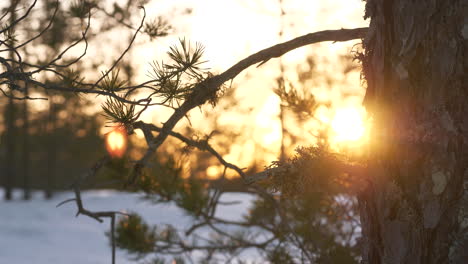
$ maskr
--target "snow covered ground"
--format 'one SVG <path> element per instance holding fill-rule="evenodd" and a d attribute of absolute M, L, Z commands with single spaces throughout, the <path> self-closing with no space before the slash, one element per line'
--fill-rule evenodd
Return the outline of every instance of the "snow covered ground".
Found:
<path fill-rule="evenodd" d="M 68 203 L 56 209 L 57 203 L 74 196 L 71 192 L 57 193 L 52 200 L 43 200 L 42 193 L 34 192 L 32 201 L 21 201 L 21 194 L 18 190 L 15 194 L 16 199 L 10 202 L 0 201 L 0 264 L 99 264 L 111 262 L 111 251 L 108 240 L 104 233 L 109 230 L 109 222 L 99 223 L 93 219 L 83 216 L 75 217 L 76 207 L 74 203 Z M 169 224 L 180 228 L 190 224 L 191 219 L 173 205 L 154 205 L 147 201 L 141 199 L 140 195 L 133 193 L 127 193 L 104 190 L 83 192 L 83 201 L 89 210 L 108 210 L 131 211 L 141 214 L 148 223 L 161 224 Z M 218 214 L 228 219 L 239 219 L 251 202 L 252 196 L 241 194 L 231 193 L 223 195 L 222 201 L 242 201 L 238 205 L 221 207 Z M 117 250 L 117 264 L 133 263 L 124 252 Z M 4 197 L 2 191 L 0 189 L 0 197 Z"/>

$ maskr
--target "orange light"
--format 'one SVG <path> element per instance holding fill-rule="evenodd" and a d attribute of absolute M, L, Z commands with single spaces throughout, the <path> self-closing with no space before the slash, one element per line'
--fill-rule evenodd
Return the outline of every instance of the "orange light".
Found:
<path fill-rule="evenodd" d="M 110 156 L 120 158 L 124 155 L 127 145 L 127 136 L 125 132 L 125 129 L 121 128 L 116 128 L 116 129 L 110 132 L 106 135 L 106 149 L 108 152 Z"/>
<path fill-rule="evenodd" d="M 364 113 L 361 108 L 342 108 L 337 110 L 335 115 L 331 122 L 331 126 L 333 130 L 334 134 L 334 139 L 338 142 L 354 142 L 362 139 L 365 133 L 364 117 Z"/>

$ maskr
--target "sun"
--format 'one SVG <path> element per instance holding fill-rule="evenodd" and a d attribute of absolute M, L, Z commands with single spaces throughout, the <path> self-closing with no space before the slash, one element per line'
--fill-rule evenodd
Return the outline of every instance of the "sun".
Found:
<path fill-rule="evenodd" d="M 117 128 L 107 134 L 106 139 L 106 148 L 109 154 L 113 157 L 122 157 L 125 152 L 127 144 L 127 138 L 124 130 L 122 129 Z"/>
<path fill-rule="evenodd" d="M 360 109 L 355 107 L 349 107 L 347 108 L 341 108 L 337 109 L 333 118 L 331 122 L 331 126 L 334 140 L 339 143 L 344 142 L 354 142 L 358 141 L 362 139 L 365 133 L 365 123 L 364 121 L 365 113 L 364 109 Z"/>

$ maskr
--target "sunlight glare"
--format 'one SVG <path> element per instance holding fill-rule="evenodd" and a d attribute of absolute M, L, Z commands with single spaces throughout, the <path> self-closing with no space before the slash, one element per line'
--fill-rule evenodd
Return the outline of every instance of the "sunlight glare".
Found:
<path fill-rule="evenodd" d="M 223 169 L 216 165 L 211 165 L 213 166 L 208 167 L 206 171 L 206 175 L 208 179 L 213 179 L 211 180 L 218 179 L 220 177 L 222 170 Z"/>
<path fill-rule="evenodd" d="M 336 142 L 342 142 L 357 141 L 364 137 L 363 136 L 365 132 L 364 119 L 364 111 L 354 107 L 352 108 L 343 108 L 337 109 L 331 123 L 332 130 L 334 134 Z"/>
<path fill-rule="evenodd" d="M 123 129 L 116 129 L 107 134 L 106 139 L 106 148 L 109 154 L 113 157 L 118 157 L 118 158 L 122 157 L 126 149 L 126 135 Z"/>
<path fill-rule="evenodd" d="M 263 145 L 271 146 L 280 143 L 281 138 L 282 134 L 281 129 L 281 124 L 277 118 L 279 114 L 280 110 L 280 100 L 277 95 L 272 95 L 267 98 L 262 107 L 258 113 L 256 117 L 256 123 L 255 123 L 257 127 L 256 131 L 259 138 Z"/>

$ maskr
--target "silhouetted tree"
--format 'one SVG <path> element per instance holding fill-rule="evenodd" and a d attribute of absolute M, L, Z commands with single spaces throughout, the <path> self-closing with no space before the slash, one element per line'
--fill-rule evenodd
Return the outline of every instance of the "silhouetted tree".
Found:
<path fill-rule="evenodd" d="M 30 154 L 31 150 L 30 145 L 29 120 L 29 115 L 28 100 L 23 100 L 22 119 L 23 123 L 22 130 L 23 139 L 22 146 L 22 158 L 21 156 L 23 171 L 22 169 L 23 179 L 23 185 L 22 183 L 23 191 L 23 199 L 28 201 L 31 197 L 30 162 Z M 24 88 L 25 90 L 25 96 L 29 95 L 27 84 Z"/>
<path fill-rule="evenodd" d="M 9 91 L 11 96 L 8 100 L 8 104 L 6 112 L 6 126 L 5 130 L 6 152 L 4 181 L 5 191 L 5 200 L 12 200 L 12 190 L 15 176 L 17 175 L 17 171 L 15 170 L 16 156 L 16 149 L 14 143 L 16 139 L 16 127 L 15 123 L 17 110 L 15 108 L 15 104 L 13 98 L 13 88 Z M 16 11 L 20 0 L 11 0 L 9 10 L 10 16 L 9 20 L 10 24 L 14 24 L 17 18 Z M 4 32 L 9 35 L 9 46 L 15 46 L 15 36 L 12 30 Z M 14 55 L 14 51 L 13 49 L 9 51 L 9 58 L 13 59 Z M 17 85 L 16 81 L 9 84 L 10 86 Z"/>

